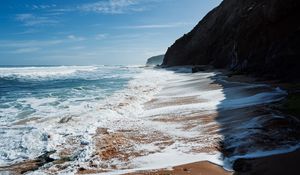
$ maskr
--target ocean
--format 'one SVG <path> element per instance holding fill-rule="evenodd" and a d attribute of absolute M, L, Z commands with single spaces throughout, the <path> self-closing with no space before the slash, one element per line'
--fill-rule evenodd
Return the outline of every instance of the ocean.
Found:
<path fill-rule="evenodd" d="M 277 102 L 285 98 L 286 92 L 278 88 L 274 88 L 264 84 L 257 84 L 234 82 L 229 82 L 222 73 L 216 71 L 191 73 L 191 68 L 161 69 L 139 66 L 28 66 L 26 67 L 0 67 L 0 167 L 13 165 L 20 162 L 34 160 L 40 156 L 50 152 L 51 162 L 41 165 L 38 170 L 31 172 L 33 174 L 47 174 L 51 173 L 74 174 L 81 168 L 97 171 L 99 169 L 110 174 L 117 174 L 139 170 L 162 168 L 204 160 L 208 160 L 229 169 L 235 159 L 245 157 L 256 157 L 289 151 L 298 147 L 297 142 L 291 135 L 292 127 L 289 131 L 278 133 L 271 128 L 266 132 L 259 129 L 271 121 L 281 120 L 284 116 L 264 109 L 266 105 Z M 268 141 L 272 143 L 277 139 L 276 144 L 271 144 L 265 147 L 259 143 Z M 254 136 L 261 139 L 251 140 Z"/>
<path fill-rule="evenodd" d="M 90 119 L 92 115 L 100 115 L 95 113 L 97 109 L 102 108 L 113 103 L 123 96 L 126 92 L 121 92 L 129 86 L 129 82 L 137 75 L 143 71 L 141 68 L 135 67 L 109 66 L 49 66 L 45 67 L 0 67 L 0 74 L 0 141 L 0 164 L 5 164 L 35 157 L 52 148 L 47 137 L 53 132 L 56 132 L 59 126 L 52 125 L 51 121 L 55 120 L 59 120 L 70 117 L 74 118 L 79 117 L 85 117 Z M 83 133 L 93 126 L 82 126 L 82 128 L 77 127 L 64 128 L 62 132 L 66 135 L 70 133 L 86 135 Z M 113 93 L 118 96 L 117 100 L 112 98 Z M 63 140 L 59 138 L 54 142 L 58 142 Z"/>

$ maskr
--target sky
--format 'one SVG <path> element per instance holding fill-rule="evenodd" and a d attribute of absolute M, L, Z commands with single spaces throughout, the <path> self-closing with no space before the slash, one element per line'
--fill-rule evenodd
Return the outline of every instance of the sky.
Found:
<path fill-rule="evenodd" d="M 165 53 L 168 47 L 184 34 L 190 31 L 207 13 L 219 4 L 222 0 L 0 0 L 0 65 L 135 65 L 144 64 L 149 57 Z"/>

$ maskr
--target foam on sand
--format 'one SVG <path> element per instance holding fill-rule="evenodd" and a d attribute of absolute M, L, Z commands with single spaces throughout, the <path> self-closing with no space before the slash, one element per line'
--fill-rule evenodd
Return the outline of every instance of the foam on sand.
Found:
<path fill-rule="evenodd" d="M 127 83 L 124 89 L 117 90 L 111 95 L 100 98 L 91 98 L 101 90 L 88 96 L 61 101 L 56 106 L 57 98 L 47 98 L 43 99 L 29 98 L 22 99 L 23 103 L 31 104 L 38 112 L 29 115 L 33 118 L 38 118 L 40 114 L 45 114 L 43 118 L 26 122 L 23 126 L 10 125 L 6 127 L 2 127 L 0 132 L 4 133 L 7 142 L 18 147 L 9 151 L 9 145 L 4 143 L 1 158 L 1 164 L 11 164 L 25 159 L 33 159 L 46 151 L 57 150 L 51 157 L 57 160 L 63 160 L 66 156 L 70 161 L 63 162 L 63 167 L 56 164 L 48 164 L 31 174 L 39 174 L 53 172 L 72 174 L 76 173 L 79 168 L 97 173 L 107 171 L 111 174 L 118 174 L 142 170 L 165 168 L 183 164 L 207 160 L 230 169 L 232 158 L 255 155 L 255 151 L 259 151 L 263 154 L 270 151 L 251 141 L 246 139 L 256 134 L 260 134 L 258 129 L 250 129 L 263 127 L 268 121 L 284 117 L 255 110 L 269 103 L 278 101 L 284 98 L 286 93 L 279 89 L 275 89 L 265 85 L 225 82 L 221 73 L 215 72 L 194 74 L 187 72 L 186 68 L 175 71 L 133 67 L 134 74 L 133 78 Z M 277 150 L 287 150 L 292 146 L 287 141 L 270 147 L 275 155 Z M 29 131 L 24 135 L 20 135 L 19 128 L 23 133 L 23 129 Z M 229 150 L 226 155 L 220 154 L 221 150 Z M 16 140 L 12 135 L 17 135 L 20 140 Z M 22 145 L 20 151 L 18 145 Z M 224 155 L 227 161 L 223 161 Z"/>

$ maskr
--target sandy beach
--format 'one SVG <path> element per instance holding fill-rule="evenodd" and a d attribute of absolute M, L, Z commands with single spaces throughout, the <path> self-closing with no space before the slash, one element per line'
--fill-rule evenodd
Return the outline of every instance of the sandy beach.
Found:
<path fill-rule="evenodd" d="M 299 125 L 292 117 L 287 117 L 273 109 L 271 104 L 279 102 L 286 96 L 285 92 L 265 84 L 255 83 L 253 79 L 240 76 L 232 76 L 228 78 L 226 73 L 219 71 L 210 71 L 191 74 L 186 67 L 174 70 L 153 70 L 161 71 L 157 76 L 165 75 L 167 81 L 161 81 L 157 86 L 161 88 L 149 98 L 144 99 L 142 105 L 136 105 L 136 94 L 125 96 L 109 108 L 122 114 L 120 118 L 110 118 L 105 125 L 97 127 L 95 131 L 91 136 L 91 143 L 84 143 L 76 137 L 69 137 L 64 145 L 60 145 L 56 151 L 46 154 L 35 159 L 22 162 L 9 166 L 0 168 L 1 172 L 11 172 L 20 173 L 33 171 L 45 173 L 105 174 L 152 175 L 178 174 L 185 174 L 222 175 L 233 174 L 233 170 L 251 172 L 243 167 L 245 166 L 271 160 L 276 164 L 277 158 L 272 159 L 278 154 L 293 151 L 285 147 L 297 147 L 299 136 L 296 131 Z M 78 162 L 78 151 L 87 147 L 88 145 L 91 151 L 84 161 Z M 151 86 L 144 88 L 137 84 L 132 88 L 146 94 L 154 92 Z M 71 124 L 75 125 L 78 121 L 63 118 L 57 121 L 64 125 Z M 248 160 L 234 165 L 235 160 Z M 251 160 L 255 157 L 264 157 L 269 155 L 273 158 L 260 158 Z M 129 109 L 140 109 L 128 114 Z M 260 167 L 269 166 L 269 164 L 264 164 Z M 230 170 L 226 171 L 223 167 Z"/>
<path fill-rule="evenodd" d="M 206 161 L 202 162 L 197 162 L 189 164 L 182 165 L 174 167 L 168 169 L 156 170 L 146 171 L 142 171 L 134 173 L 124 174 L 127 175 L 167 175 L 165 174 L 172 175 L 232 175 L 233 173 L 234 172 L 229 172 L 225 170 L 221 167 L 219 166 Z"/>
<path fill-rule="evenodd" d="M 197 175 L 217 175 L 228 174 L 249 175 L 253 174 L 268 175 L 297 174 L 298 170 L 298 165 L 300 154 L 300 150 L 296 150 L 287 153 L 279 154 L 263 157 L 248 159 L 238 159 L 233 165 L 234 171 L 227 171 L 223 168 L 210 162 L 197 162 L 189 164 L 183 165 L 178 166 L 170 168 L 171 170 L 164 169 L 160 170 L 143 171 L 132 173 L 127 175 L 163 175 L 167 174 L 174 175 L 184 175 L 188 174 Z M 253 83 L 251 84 L 260 83 L 265 83 L 275 88 L 280 87 L 288 91 L 295 91 L 295 85 L 284 83 L 278 83 L 278 81 L 265 81 L 251 76 L 239 75 L 232 75 L 231 71 L 223 70 L 218 70 L 229 77 L 225 79 L 232 82 Z"/>
<path fill-rule="evenodd" d="M 300 32 L 300 0 L 295 0 L 212 0 L 203 1 L 195 0 L 107 0 L 63 1 L 56 0 L 32 1 L 2 0 L 0 4 L 1 11 L 0 68 L 0 175 L 168 175 L 298 175 L 300 160 Z"/>

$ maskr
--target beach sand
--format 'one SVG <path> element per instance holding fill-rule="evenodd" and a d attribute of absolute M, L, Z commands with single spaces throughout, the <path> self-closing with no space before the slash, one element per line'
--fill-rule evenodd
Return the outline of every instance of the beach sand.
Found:
<path fill-rule="evenodd" d="M 206 161 L 192 163 L 173 167 L 171 170 L 163 169 L 159 170 L 143 171 L 127 174 L 125 175 L 225 175 L 229 174 L 238 175 L 283 175 L 285 174 L 290 175 L 294 175 L 299 174 L 300 150 L 300 149 L 287 153 L 274 155 L 263 157 L 248 159 L 240 159 L 236 160 L 233 166 L 234 172 L 227 171 L 221 167 L 210 162 Z M 276 82 L 278 81 L 260 81 L 256 78 L 243 75 L 230 75 L 230 72 L 224 70 L 220 70 L 224 75 L 229 75 L 226 80 L 231 82 L 256 83 L 265 83 L 270 85 L 273 87 L 279 87 L 284 89 L 288 91 L 294 91 L 295 88 L 289 84 L 281 83 Z"/>
<path fill-rule="evenodd" d="M 266 86 L 251 86 L 231 83 L 232 82 L 257 83 L 256 79 L 239 75 L 232 75 L 224 79 L 228 81 L 225 85 L 214 79 L 199 78 L 197 74 L 187 76 L 183 75 L 184 80 L 176 79 L 165 85 L 161 92 L 144 104 L 145 114 L 141 119 L 125 119 L 125 126 L 121 125 L 119 129 L 112 130 L 108 128 L 98 128 L 92 138 L 95 145 L 91 159 L 83 166 L 79 165 L 75 167 L 75 174 L 95 174 L 99 173 L 108 174 L 114 171 L 123 171 L 129 175 L 219 175 L 240 174 L 244 175 L 253 174 L 295 174 L 300 157 L 300 151 L 254 159 L 238 159 L 233 168 L 235 172 L 226 171 L 220 166 L 211 162 L 201 160 L 217 160 L 212 157 L 203 159 L 200 154 L 216 154 L 220 152 L 229 157 L 235 154 L 244 154 L 250 146 L 255 149 L 276 148 L 275 138 L 286 140 L 288 135 L 292 140 L 299 139 L 294 131 L 285 132 L 287 127 L 290 129 L 299 127 L 290 120 L 274 117 L 272 108 L 264 104 L 253 105 L 235 108 L 230 108 L 231 104 L 242 97 L 251 97 L 257 93 L 274 91 Z M 35 170 L 47 163 L 51 162 L 55 165 L 45 171 L 53 173 L 62 171 L 68 167 L 74 154 L 72 148 L 58 153 L 67 159 L 50 160 L 48 155 L 36 160 L 31 160 L 1 169 L 5 171 L 18 173 Z M 126 108 L 130 103 L 126 101 L 121 103 L 115 109 Z M 138 169 L 134 171 L 137 162 L 147 162 L 146 166 L 140 163 Z M 241 132 L 249 135 L 243 136 L 243 140 L 239 140 L 238 136 Z M 112 125 L 119 126 L 122 121 L 116 120 Z M 230 145 L 237 142 L 241 144 L 229 149 Z M 74 149 L 83 145 L 72 143 Z M 221 104 L 215 104 L 215 98 L 220 99 Z M 260 122 L 262 128 L 256 128 L 256 122 Z M 150 162 L 151 170 L 145 170 Z M 172 163 L 172 158 L 180 158 Z M 177 154 L 182 154 L 188 157 L 181 157 Z M 229 75 L 228 71 L 222 74 Z M 228 139 L 233 141 L 225 143 Z M 252 120 L 255 116 L 257 120 Z M 275 131 L 280 131 L 275 135 Z M 163 165 L 159 164 L 162 160 Z M 158 154 L 160 158 L 156 159 Z M 193 157 L 198 154 L 197 158 Z"/>
<path fill-rule="evenodd" d="M 147 171 L 142 171 L 134 173 L 126 174 L 124 175 L 232 175 L 233 173 L 234 172 L 229 172 L 225 170 L 221 167 L 207 161 L 203 161 L 201 162 L 197 162 L 183 165 L 172 167 L 174 168 L 168 169 L 155 170 Z"/>

